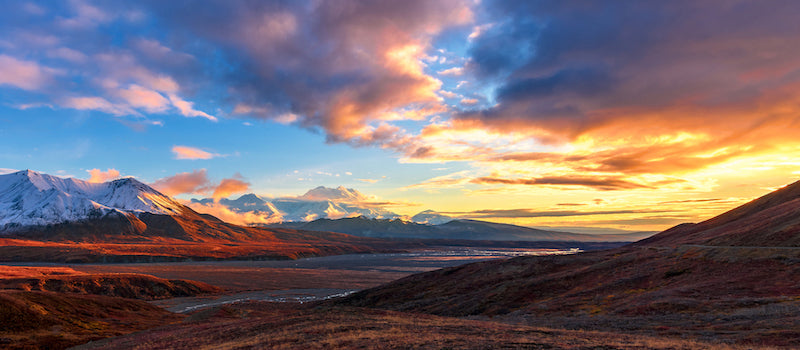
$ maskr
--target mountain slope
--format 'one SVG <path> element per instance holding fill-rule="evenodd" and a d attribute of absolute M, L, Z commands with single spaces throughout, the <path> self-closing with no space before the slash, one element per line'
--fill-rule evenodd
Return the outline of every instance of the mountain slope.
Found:
<path fill-rule="evenodd" d="M 23 228 L 29 226 L 37 226 L 89 219 L 99 218 L 109 214 L 146 213 L 165 215 L 181 215 L 186 208 L 168 197 L 132 178 L 121 179 L 105 183 L 91 183 L 75 179 L 66 179 L 27 170 L 0 176 L 0 232 Z"/>
<path fill-rule="evenodd" d="M 309 222 L 295 222 L 269 225 L 266 227 L 278 227 L 318 231 L 324 231 L 337 232 L 366 237 L 398 238 L 446 239 L 469 240 L 516 241 L 569 241 L 592 242 L 615 242 L 630 239 L 628 235 L 595 235 L 543 230 L 519 226 L 464 219 L 450 220 L 443 224 L 436 225 L 422 224 L 396 219 L 372 219 L 365 217 L 355 217 L 332 220 L 328 219 L 320 219 Z"/>
<path fill-rule="evenodd" d="M 410 276 L 383 286 L 360 292 L 335 302 L 346 305 L 457 316 L 483 315 L 504 318 L 512 322 L 555 325 L 561 327 L 647 333 L 659 327 L 677 334 L 705 337 L 709 335 L 733 341 L 786 346 L 800 342 L 800 316 L 800 248 L 792 248 L 800 235 L 795 229 L 800 213 L 797 183 L 699 224 L 686 224 L 663 232 L 650 239 L 615 249 L 564 256 L 526 257 L 469 264 Z"/>
<path fill-rule="evenodd" d="M 682 224 L 637 243 L 641 245 L 654 245 L 677 246 L 683 244 L 726 246 L 735 246 L 800 247 L 800 180 L 713 218 L 696 224 Z"/>

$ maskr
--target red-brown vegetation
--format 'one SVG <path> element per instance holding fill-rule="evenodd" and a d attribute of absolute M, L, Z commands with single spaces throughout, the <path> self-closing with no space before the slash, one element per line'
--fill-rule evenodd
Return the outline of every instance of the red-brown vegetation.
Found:
<path fill-rule="evenodd" d="M 354 294 L 336 304 L 456 316 L 496 317 L 512 322 L 559 327 L 687 336 L 733 342 L 792 347 L 800 342 L 800 259 L 800 181 L 703 223 L 681 225 L 650 238 L 619 249 L 566 256 L 522 257 L 508 260 L 477 263 L 410 276 L 384 286 Z"/>
<path fill-rule="evenodd" d="M 82 295 L 47 292 L 0 291 L 0 349 L 62 349 L 89 341 L 143 330 L 179 321 L 184 317 L 171 313 L 142 301 L 95 295 Z"/>
<path fill-rule="evenodd" d="M 232 349 L 386 349 L 396 348 L 469 349 L 662 349 L 730 349 L 726 346 L 682 340 L 610 333 L 550 329 L 428 315 L 349 307 L 314 307 L 286 304 L 249 303 L 231 305 L 200 311 L 190 316 L 182 323 L 116 338 L 98 341 L 78 347 L 78 349 L 191 349 L 201 348 Z"/>

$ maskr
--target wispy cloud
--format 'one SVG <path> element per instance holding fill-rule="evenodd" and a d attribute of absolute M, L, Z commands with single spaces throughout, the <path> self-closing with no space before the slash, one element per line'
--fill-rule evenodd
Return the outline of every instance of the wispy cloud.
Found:
<path fill-rule="evenodd" d="M 524 185 L 545 185 L 568 186 L 581 186 L 595 188 L 601 190 L 616 190 L 642 188 L 652 188 L 649 186 L 625 180 L 621 178 L 605 177 L 573 176 L 564 176 L 560 177 L 545 177 L 525 179 L 515 178 L 481 177 L 470 180 L 471 183 L 484 184 Z"/>
<path fill-rule="evenodd" d="M 528 218 L 551 217 L 564 217 L 606 215 L 635 214 L 658 213 L 663 213 L 674 212 L 674 210 L 644 209 L 645 210 L 615 210 L 593 211 L 575 211 L 571 210 L 551 211 L 540 211 L 528 209 L 498 209 L 496 210 L 481 210 L 466 212 L 442 212 L 448 215 L 456 215 L 469 218 Z"/>
<path fill-rule="evenodd" d="M 208 152 L 198 148 L 186 146 L 178 145 L 172 146 L 172 151 L 175 155 L 175 159 L 186 160 L 207 159 L 211 159 L 220 155 L 218 154 Z"/>

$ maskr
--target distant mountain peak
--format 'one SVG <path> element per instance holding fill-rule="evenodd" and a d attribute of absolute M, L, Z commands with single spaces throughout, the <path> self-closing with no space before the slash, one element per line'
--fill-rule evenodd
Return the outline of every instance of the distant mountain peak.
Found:
<path fill-rule="evenodd" d="M 340 186 L 336 188 L 330 188 L 323 186 L 319 186 L 308 191 L 303 195 L 297 198 L 304 200 L 325 201 L 323 200 L 342 201 L 348 201 L 355 202 L 368 200 L 369 198 L 358 191 L 357 190 Z"/>
<path fill-rule="evenodd" d="M 260 197 L 253 193 L 247 193 L 249 194 L 245 194 L 239 197 L 237 200 L 244 201 L 255 201 L 259 200 L 263 201 Z"/>
<path fill-rule="evenodd" d="M 144 212 L 167 215 L 180 215 L 185 207 L 147 185 L 133 178 L 125 178 L 103 183 L 93 183 L 72 178 L 63 178 L 36 172 L 29 169 L 9 174 L 0 175 L 0 230 L 11 227 L 20 227 L 44 225 L 80 220 L 104 215 L 113 212 L 138 213 Z"/>
<path fill-rule="evenodd" d="M 418 223 L 424 224 L 437 225 L 446 223 L 451 221 L 455 219 L 455 218 L 445 215 L 430 209 L 427 209 L 411 217 L 411 221 Z"/>

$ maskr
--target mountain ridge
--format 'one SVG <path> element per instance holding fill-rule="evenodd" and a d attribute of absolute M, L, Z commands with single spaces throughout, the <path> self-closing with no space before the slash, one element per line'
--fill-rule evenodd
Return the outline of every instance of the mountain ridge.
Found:
<path fill-rule="evenodd" d="M 534 325 L 547 324 L 559 327 L 630 332 L 651 332 L 654 328 L 699 337 L 710 333 L 725 339 L 757 343 L 759 339 L 780 340 L 780 344 L 796 344 L 800 340 L 794 311 L 785 313 L 765 311 L 782 308 L 792 310 L 800 310 L 800 249 L 795 245 L 800 236 L 800 184 L 796 183 L 697 224 L 683 224 L 641 241 L 614 249 L 558 256 L 524 257 L 468 264 L 414 275 L 331 302 L 332 304 L 461 317 L 490 317 Z M 751 333 L 742 333 L 742 324 L 759 324 Z"/>
<path fill-rule="evenodd" d="M 705 221 L 696 224 L 687 223 L 678 225 L 635 244 L 640 245 L 657 245 L 676 246 L 686 244 L 722 246 L 763 246 L 786 247 L 800 247 L 800 188 L 800 180 Z M 758 235 L 749 234 L 757 231 Z"/>
<path fill-rule="evenodd" d="M 615 234 L 586 234 L 558 231 L 544 230 L 508 224 L 504 224 L 468 219 L 454 219 L 438 225 L 424 224 L 398 219 L 375 219 L 362 216 L 358 217 L 335 219 L 319 219 L 308 222 L 296 222 L 264 225 L 264 227 L 300 229 L 305 230 L 337 232 L 366 237 L 387 238 L 451 239 L 466 240 L 517 241 L 568 241 L 591 242 L 629 242 L 649 236 L 649 233 Z"/>
<path fill-rule="evenodd" d="M 132 178 L 125 178 L 102 183 L 93 183 L 72 178 L 61 178 L 28 170 L 0 175 L 0 232 L 22 229 L 28 226 L 40 226 L 100 217 L 113 213 L 148 213 L 166 215 L 180 215 L 185 211 L 186 207 L 146 185 Z"/>

